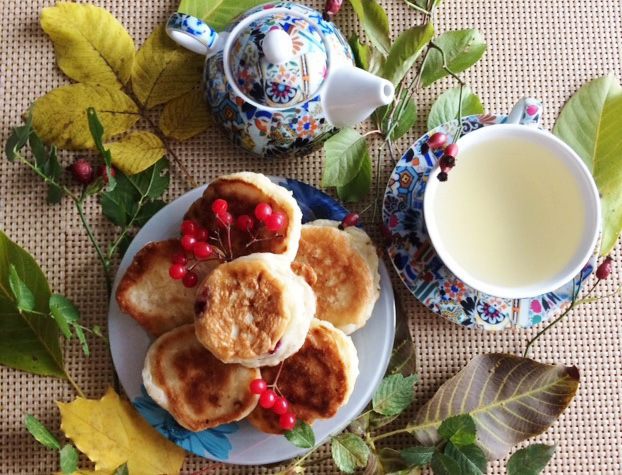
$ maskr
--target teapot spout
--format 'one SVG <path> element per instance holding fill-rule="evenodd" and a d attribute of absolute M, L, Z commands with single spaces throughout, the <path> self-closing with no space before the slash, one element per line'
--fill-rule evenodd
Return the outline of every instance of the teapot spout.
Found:
<path fill-rule="evenodd" d="M 332 125 L 338 128 L 354 126 L 371 115 L 377 107 L 389 104 L 393 101 L 395 92 L 393 84 L 388 80 L 381 78 L 362 69 L 353 66 L 351 67 L 340 67 L 329 73 L 325 92 L 322 96 L 322 104 L 328 120 Z"/>

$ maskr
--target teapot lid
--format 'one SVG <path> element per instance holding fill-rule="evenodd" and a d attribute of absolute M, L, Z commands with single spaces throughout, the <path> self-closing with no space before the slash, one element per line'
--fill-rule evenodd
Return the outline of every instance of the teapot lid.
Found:
<path fill-rule="evenodd" d="M 266 14 L 249 18 L 250 22 L 241 24 L 231 33 L 236 35 L 231 41 L 227 60 L 232 79 L 242 94 L 249 100 L 264 106 L 276 108 L 288 108 L 312 98 L 324 81 L 328 65 L 328 54 L 324 40 L 317 27 L 306 18 L 287 10 L 275 9 Z"/>

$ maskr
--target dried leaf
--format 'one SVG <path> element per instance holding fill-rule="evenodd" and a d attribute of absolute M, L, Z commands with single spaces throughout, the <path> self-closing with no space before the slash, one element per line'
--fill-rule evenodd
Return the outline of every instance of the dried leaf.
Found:
<path fill-rule="evenodd" d="M 95 109 L 105 129 L 104 139 L 108 139 L 115 135 L 125 132 L 140 119 L 137 106 L 125 93 L 113 87 L 82 84 L 73 84 L 55 89 L 35 101 L 32 111 L 34 129 L 46 143 L 53 143 L 62 149 L 78 149 L 93 148 L 95 144 L 89 130 L 86 111 L 90 106 Z"/>
<path fill-rule="evenodd" d="M 96 85 L 107 85 L 121 88 L 129 79 L 135 53 L 134 42 L 121 23 L 111 14 L 103 8 L 92 5 L 60 2 L 53 7 L 44 8 L 41 15 L 41 26 L 54 43 L 58 66 L 67 76 L 79 82 Z"/>
<path fill-rule="evenodd" d="M 112 163 L 125 174 L 132 175 L 139 173 L 145 170 L 161 159 L 166 153 L 165 146 L 157 136 L 152 133 L 143 131 L 134 132 L 119 141 L 105 144 L 105 147 L 110 151 L 112 158 Z"/>
<path fill-rule="evenodd" d="M 182 48 L 174 43 L 166 34 L 164 26 L 162 25 L 155 29 L 137 53 L 131 75 L 133 91 L 140 102 L 148 108 L 152 108 L 159 104 L 165 103 L 186 93 L 197 87 L 201 81 L 204 60 L 205 58 Z"/>
<path fill-rule="evenodd" d="M 194 89 L 170 101 L 166 104 L 160 118 L 159 126 L 162 131 L 167 137 L 179 140 L 186 140 L 205 131 L 213 122 L 212 117 L 207 107 L 204 103 L 202 94 L 199 89 Z"/>
<path fill-rule="evenodd" d="M 477 429 L 477 441 L 490 461 L 505 456 L 514 445 L 526 439 L 542 433 L 554 422 L 573 399 L 579 385 L 579 373 L 577 368 L 543 364 L 530 359 L 506 354 L 493 353 L 476 356 L 457 374 L 442 385 L 434 396 L 418 412 L 413 429 L 418 440 L 425 445 L 433 445 L 440 440 L 438 429 L 443 420 L 451 416 L 468 413 L 475 421 Z"/>
<path fill-rule="evenodd" d="M 61 428 L 67 437 L 71 439 L 79 450 L 88 456 L 95 464 L 96 470 L 114 471 L 118 467 L 127 462 L 128 470 L 132 475 L 171 474 L 179 473 L 184 457 L 183 450 L 164 438 L 141 417 L 128 402 L 122 400 L 111 388 L 100 400 L 90 400 L 79 397 L 70 403 L 57 403 L 61 413 Z"/>

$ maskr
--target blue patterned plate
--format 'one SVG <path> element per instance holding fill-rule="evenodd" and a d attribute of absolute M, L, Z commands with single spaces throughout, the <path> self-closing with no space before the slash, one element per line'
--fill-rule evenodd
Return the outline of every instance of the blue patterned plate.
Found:
<path fill-rule="evenodd" d="M 426 229 L 423 213 L 423 197 L 429 175 L 442 155 L 442 151 L 430 151 L 422 152 L 421 147 L 433 133 L 440 131 L 446 133 L 451 143 L 460 126 L 464 135 L 483 127 L 509 122 L 507 115 L 484 115 L 463 117 L 460 124 L 457 120 L 441 125 L 419 138 L 398 162 L 389 179 L 383 202 L 383 222 L 391 238 L 388 247 L 388 253 L 397 272 L 411 293 L 432 311 L 462 326 L 482 328 L 486 330 L 500 330 L 512 326 L 528 328 L 559 315 L 570 305 L 573 293 L 577 293 L 594 268 L 596 260 L 595 254 L 574 279 L 555 291 L 530 299 L 504 299 L 483 294 L 468 286 L 454 275 L 444 264 L 434 250 Z M 531 118 L 522 113 L 521 123 L 539 124 L 540 112 L 539 106 L 525 109 L 533 113 Z M 482 223 L 482 233 L 486 230 L 489 223 Z"/>
<path fill-rule="evenodd" d="M 195 433 L 182 428 L 166 411 L 161 408 L 143 391 L 141 374 L 144 358 L 152 339 L 133 319 L 121 312 L 115 298 L 111 298 L 109 310 L 109 337 L 113 361 L 121 383 L 127 395 L 144 418 L 163 435 L 185 449 L 202 457 L 234 464 L 267 464 L 279 462 L 299 455 L 304 452 L 290 444 L 284 437 L 260 433 L 247 422 L 223 425 L 216 428 Z M 332 419 L 317 421 L 313 426 L 318 442 L 324 439 L 332 433 L 339 432 L 357 415 L 363 410 L 383 376 L 389 361 L 393 343 L 395 324 L 395 312 L 393 292 L 387 269 L 381 261 L 381 295 L 366 326 L 353 334 L 353 340 L 358 350 L 360 374 L 349 402 Z M 126 252 L 116 276 L 113 295 L 120 280 L 136 253 L 148 242 L 177 236 L 183 215 L 192 203 L 201 196 L 204 190 L 205 185 L 182 196 L 165 207 L 141 229 Z M 343 207 L 329 196 L 310 186 L 295 180 L 272 178 L 278 183 L 292 191 L 303 212 L 303 222 L 321 218 L 340 220 L 348 213 Z"/>

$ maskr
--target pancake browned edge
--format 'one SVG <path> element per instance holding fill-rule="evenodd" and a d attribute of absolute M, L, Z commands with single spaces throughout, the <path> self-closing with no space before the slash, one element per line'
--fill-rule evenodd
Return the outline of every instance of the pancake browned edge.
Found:
<path fill-rule="evenodd" d="M 359 372 L 357 352 L 351 339 L 328 322 L 314 319 L 304 345 L 298 352 L 283 362 L 277 385 L 279 391 L 290 402 L 290 410 L 300 419 L 310 423 L 318 419 L 325 419 L 333 417 L 339 408 L 346 404 L 353 390 Z M 279 416 L 258 405 L 248 418 L 249 422 L 260 431 L 273 434 L 280 434 L 284 432 L 279 426 Z M 279 371 L 279 367 L 261 368 L 262 378 L 271 385 Z"/>
<path fill-rule="evenodd" d="M 297 351 L 303 344 L 316 308 L 314 292 L 304 278 L 294 273 L 288 260 L 278 255 L 267 253 L 260 253 L 242 257 L 221 265 L 206 278 L 197 291 L 195 328 L 199 341 L 220 360 L 226 363 L 238 363 L 251 367 L 275 365 Z"/>
<path fill-rule="evenodd" d="M 199 431 L 242 419 L 252 411 L 258 402 L 258 397 L 250 392 L 250 382 L 260 377 L 260 371 L 237 365 L 227 365 L 217 359 L 199 343 L 195 336 L 194 325 L 190 324 L 175 329 L 159 337 L 152 345 L 147 354 L 143 371 L 143 383 L 148 393 L 158 404 L 169 412 L 179 424 L 191 431 Z"/>
<path fill-rule="evenodd" d="M 379 290 L 380 275 L 378 270 L 379 262 L 375 248 L 369 236 L 361 229 L 354 227 L 339 230 L 339 222 L 328 220 L 317 220 L 303 225 L 296 262 L 304 263 L 312 267 L 317 276 L 317 281 L 312 286 L 317 298 L 317 318 L 329 321 L 348 335 L 365 325 L 380 295 Z"/>
<path fill-rule="evenodd" d="M 169 275 L 172 256 L 183 251 L 178 240 L 167 240 L 148 243 L 136 255 L 125 273 L 116 290 L 116 299 L 122 311 L 128 314 L 152 335 L 158 336 L 167 331 L 183 324 L 193 322 L 196 288 L 185 288 L 181 281 L 173 280 Z M 200 279 L 204 278 L 210 264 L 197 266 L 196 270 Z"/>
<path fill-rule="evenodd" d="M 279 233 L 279 237 L 273 237 L 274 233 L 267 231 L 264 227 L 260 227 L 254 231 L 256 242 L 248 246 L 250 234 L 231 226 L 231 245 L 234 257 L 263 252 L 267 252 L 284 255 L 292 262 L 295 256 L 298 248 L 302 218 L 301 211 L 291 192 L 273 182 L 264 175 L 250 172 L 240 172 L 234 174 L 220 177 L 211 182 L 206 189 L 201 198 L 194 202 L 185 215 L 185 219 L 193 219 L 209 230 L 215 236 L 219 229 L 214 214 L 211 210 L 211 205 L 214 200 L 220 198 L 227 200 L 230 212 L 235 216 L 244 215 L 254 216 L 254 210 L 257 204 L 261 202 L 269 203 L 274 212 L 283 212 L 287 218 L 286 230 Z"/>

